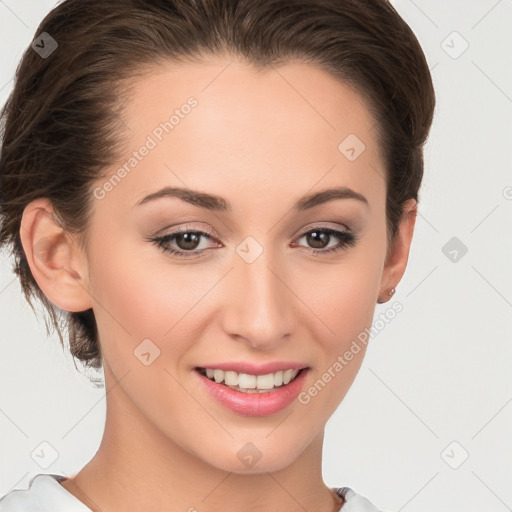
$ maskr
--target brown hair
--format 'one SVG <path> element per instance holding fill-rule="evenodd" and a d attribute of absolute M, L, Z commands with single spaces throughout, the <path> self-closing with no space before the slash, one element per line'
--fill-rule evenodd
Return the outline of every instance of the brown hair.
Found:
<path fill-rule="evenodd" d="M 377 121 L 377 133 L 386 168 L 386 209 L 388 240 L 393 241 L 406 199 L 417 198 L 423 174 L 423 149 L 433 117 L 435 96 L 429 68 L 419 43 L 411 29 L 387 0 L 65 0 L 48 14 L 37 28 L 36 37 L 45 32 L 58 43 L 57 48 L 45 58 L 32 47 L 27 48 L 16 71 L 14 88 L 0 115 L 2 142 L 0 161 L 0 248 L 12 243 L 15 273 L 19 276 L 23 292 L 32 309 L 31 296 L 36 296 L 46 308 L 64 346 L 59 320 L 68 328 L 71 354 L 88 367 L 101 368 L 102 362 L 95 319 L 92 309 L 81 312 L 65 312 L 53 305 L 40 290 L 32 275 L 20 242 L 20 223 L 24 209 L 33 200 L 43 197 L 49 198 L 64 229 L 78 235 L 81 248 L 87 248 L 87 227 L 93 203 L 92 185 L 106 168 L 119 160 L 123 140 L 121 99 L 127 99 L 133 79 L 167 61 L 199 60 L 206 55 L 236 55 L 256 66 L 265 67 L 299 59 L 315 64 L 352 87 L 366 100 L 366 105 Z"/>

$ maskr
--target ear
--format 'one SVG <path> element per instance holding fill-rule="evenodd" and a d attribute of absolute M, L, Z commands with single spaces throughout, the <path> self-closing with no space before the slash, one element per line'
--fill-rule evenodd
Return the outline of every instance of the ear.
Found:
<path fill-rule="evenodd" d="M 378 303 L 386 302 L 392 296 L 394 288 L 397 286 L 403 275 L 407 265 L 410 247 L 412 240 L 417 212 L 417 202 L 412 198 L 405 202 L 402 215 L 395 238 L 388 252 L 383 272 Z"/>
<path fill-rule="evenodd" d="M 89 284 L 85 277 L 88 276 L 85 256 L 80 252 L 73 237 L 63 229 L 55 214 L 51 202 L 44 197 L 33 201 L 25 207 L 22 217 L 20 231 L 21 243 L 32 274 L 39 287 L 46 297 L 55 305 L 65 311 L 74 312 L 84 311 L 92 307 L 92 300 L 89 290 Z"/>

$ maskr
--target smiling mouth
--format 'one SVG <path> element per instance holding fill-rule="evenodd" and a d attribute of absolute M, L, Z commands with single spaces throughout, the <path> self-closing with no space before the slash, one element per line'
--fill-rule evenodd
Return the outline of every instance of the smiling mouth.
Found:
<path fill-rule="evenodd" d="M 295 380 L 307 368 L 303 368 L 299 370 L 290 370 L 275 372 L 270 374 L 259 376 L 244 374 L 239 374 L 233 371 L 220 371 L 209 369 L 207 374 L 207 368 L 197 367 L 194 369 L 206 378 L 216 383 L 237 391 L 245 393 L 268 393 L 283 388 Z M 226 384 L 226 380 L 231 383 Z"/>

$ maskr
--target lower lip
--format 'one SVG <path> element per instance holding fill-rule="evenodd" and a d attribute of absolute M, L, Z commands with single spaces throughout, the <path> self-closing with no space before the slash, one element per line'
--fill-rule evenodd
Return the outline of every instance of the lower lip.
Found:
<path fill-rule="evenodd" d="M 209 379 L 194 369 L 194 373 L 198 376 L 208 392 L 222 405 L 236 413 L 248 416 L 265 416 L 277 413 L 289 405 L 296 399 L 302 388 L 309 369 L 310 368 L 301 370 L 300 374 L 292 381 L 288 384 L 272 391 L 261 393 L 245 393 L 230 388 L 222 384 L 219 384 Z"/>

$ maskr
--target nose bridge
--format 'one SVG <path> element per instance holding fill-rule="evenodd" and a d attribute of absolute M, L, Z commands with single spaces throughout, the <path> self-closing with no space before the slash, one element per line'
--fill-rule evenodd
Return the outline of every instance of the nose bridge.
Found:
<path fill-rule="evenodd" d="M 227 303 L 229 309 L 228 320 L 226 327 L 229 334 L 241 336 L 253 345 L 261 349 L 268 348 L 278 342 L 287 334 L 291 332 L 291 326 L 293 304 L 289 303 L 293 296 L 284 284 L 286 280 L 270 249 L 264 251 L 253 261 L 239 257 L 234 270 L 231 274 L 232 282 Z"/>

